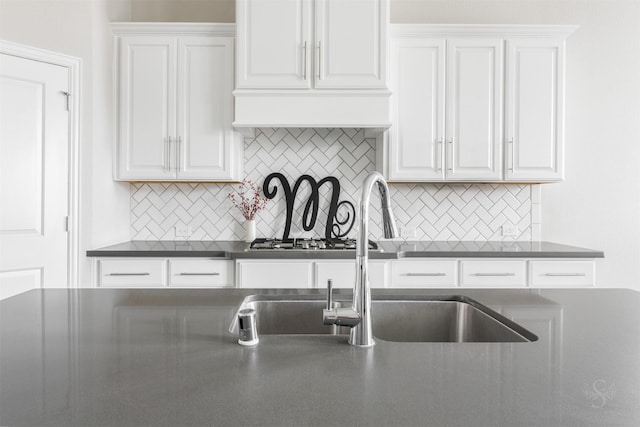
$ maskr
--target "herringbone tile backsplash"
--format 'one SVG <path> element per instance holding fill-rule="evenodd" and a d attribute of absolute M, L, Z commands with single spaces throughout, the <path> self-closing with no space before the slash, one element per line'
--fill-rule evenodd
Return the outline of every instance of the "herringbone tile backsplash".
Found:
<path fill-rule="evenodd" d="M 537 240 L 540 236 L 540 212 L 539 185 L 465 184 L 392 184 L 390 189 L 394 212 L 400 229 L 415 229 L 417 238 L 425 240 Z M 375 170 L 375 141 L 365 138 L 362 129 L 305 129 L 264 128 L 256 130 L 256 138 L 245 140 L 245 176 L 261 186 L 266 176 L 273 172 L 280 172 L 288 178 L 291 186 L 302 175 L 307 174 L 318 180 L 330 175 L 338 178 L 341 186 L 340 200 L 347 200 L 356 205 L 360 185 L 368 172 Z M 135 183 L 131 186 L 131 236 L 133 240 L 176 240 L 175 226 L 191 226 L 192 233 L 188 240 L 238 240 L 243 238 L 242 216 L 226 197 L 228 193 L 237 191 L 239 184 L 199 184 Z M 279 181 L 275 180 L 271 184 L 279 187 L 278 193 L 265 210 L 259 213 L 256 220 L 258 237 L 281 237 L 284 230 L 286 206 Z M 329 185 L 320 188 L 320 209 L 315 229 L 306 233 L 302 228 L 302 212 L 310 191 L 303 184 L 296 199 L 290 236 L 323 236 L 328 207 Z M 382 238 L 378 197 L 374 195 L 370 211 L 372 219 L 370 229 L 373 239 Z M 515 225 L 519 230 L 518 237 L 503 237 L 501 227 L 506 224 Z M 348 236 L 356 236 L 354 227 Z M 342 218 L 347 213 L 340 210 Z"/>

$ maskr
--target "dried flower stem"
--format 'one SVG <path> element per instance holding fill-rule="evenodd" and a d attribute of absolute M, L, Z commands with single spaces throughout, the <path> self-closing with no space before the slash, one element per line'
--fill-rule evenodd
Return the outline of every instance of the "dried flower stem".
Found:
<path fill-rule="evenodd" d="M 238 194 L 229 193 L 227 196 L 231 201 L 234 206 L 240 210 L 245 220 L 254 220 L 257 213 L 266 208 L 269 199 L 262 195 L 260 187 L 252 181 L 245 178 L 240 185 L 240 190 Z"/>

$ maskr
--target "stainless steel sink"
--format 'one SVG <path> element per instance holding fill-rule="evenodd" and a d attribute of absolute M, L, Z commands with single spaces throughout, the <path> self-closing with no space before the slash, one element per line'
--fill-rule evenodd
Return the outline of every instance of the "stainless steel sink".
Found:
<path fill-rule="evenodd" d="M 534 334 L 479 302 L 465 296 L 384 295 L 372 297 L 372 323 L 374 336 L 381 340 L 397 342 L 531 342 L 539 339 Z M 340 335 L 349 333 L 349 327 L 327 326 L 322 323 L 322 310 L 327 303 L 322 295 L 253 295 L 245 298 L 240 309 L 251 308 L 256 310 L 257 329 L 259 335 L 304 334 L 313 334 Z M 350 300 L 342 300 L 338 299 L 333 303 L 338 307 L 351 304 Z M 231 332 L 237 333 L 236 318 L 229 327 Z"/>

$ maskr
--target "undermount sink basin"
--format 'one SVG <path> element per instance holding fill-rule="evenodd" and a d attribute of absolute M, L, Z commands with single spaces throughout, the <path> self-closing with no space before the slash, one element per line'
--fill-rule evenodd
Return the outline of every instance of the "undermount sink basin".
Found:
<path fill-rule="evenodd" d="M 491 309 L 466 296 L 426 296 L 422 295 L 400 296 L 385 295 L 372 297 L 372 327 L 374 336 L 381 340 L 396 342 L 531 342 L 539 339 L 534 334 Z M 256 322 L 259 335 L 305 334 L 346 335 L 350 332 L 348 327 L 328 326 L 322 324 L 322 311 L 327 303 L 322 295 L 252 295 L 245 298 L 240 309 L 251 308 L 256 309 Z M 351 305 L 351 300 L 342 300 L 338 298 L 334 303 L 337 308 Z M 236 318 L 230 326 L 230 332 L 237 333 Z"/>

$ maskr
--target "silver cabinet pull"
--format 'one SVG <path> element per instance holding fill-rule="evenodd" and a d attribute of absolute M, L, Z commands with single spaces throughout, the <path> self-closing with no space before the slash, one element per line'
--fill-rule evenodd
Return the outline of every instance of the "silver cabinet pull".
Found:
<path fill-rule="evenodd" d="M 305 41 L 303 47 L 303 58 L 302 56 L 303 64 L 303 78 L 306 82 L 307 78 L 307 54 L 308 56 L 307 49 L 307 41 Z"/>
<path fill-rule="evenodd" d="M 443 143 L 442 139 L 441 139 L 436 142 L 437 146 L 436 163 L 437 161 L 436 167 L 436 171 L 438 172 L 442 171 L 443 167 Z"/>
<path fill-rule="evenodd" d="M 513 142 L 514 144 L 514 139 L 512 136 L 508 142 L 508 146 L 510 150 L 510 164 L 509 169 L 512 173 L 514 170 L 514 165 L 515 161 L 514 152 L 514 147 Z"/>
<path fill-rule="evenodd" d="M 181 136 L 178 136 L 176 142 L 176 171 L 179 171 L 181 166 L 180 167 L 181 157 L 181 152 L 182 140 Z"/>
<path fill-rule="evenodd" d="M 172 139 L 169 135 L 165 140 L 163 168 L 164 171 L 170 171 L 171 167 L 170 159 L 171 155 L 171 147 Z"/>
<path fill-rule="evenodd" d="M 317 77 L 318 80 L 322 80 L 321 74 L 322 64 L 322 56 L 321 41 L 318 41 L 317 48 L 318 52 Z"/>
<path fill-rule="evenodd" d="M 517 274 L 513 273 L 473 273 L 472 276 L 483 277 L 509 277 L 514 276 Z"/>
<path fill-rule="evenodd" d="M 191 272 L 182 272 L 177 275 L 184 276 L 218 276 L 221 274 L 217 272 L 211 272 L 209 273 L 205 272 L 201 273 Z"/>
<path fill-rule="evenodd" d="M 133 273 L 119 273 L 115 272 L 117 273 L 110 273 L 106 275 L 109 276 L 148 276 L 151 274 L 147 272 Z"/>
<path fill-rule="evenodd" d="M 446 156 L 445 155 L 447 162 L 447 167 L 448 171 L 453 171 L 453 159 L 454 151 L 453 140 L 448 140 L 447 142 L 447 146 L 446 148 L 448 152 Z"/>
<path fill-rule="evenodd" d="M 446 276 L 446 273 L 407 273 L 403 275 L 409 277 L 441 277 Z"/>
<path fill-rule="evenodd" d="M 551 277 L 582 277 L 587 275 L 584 273 L 545 273 L 544 276 Z"/>

